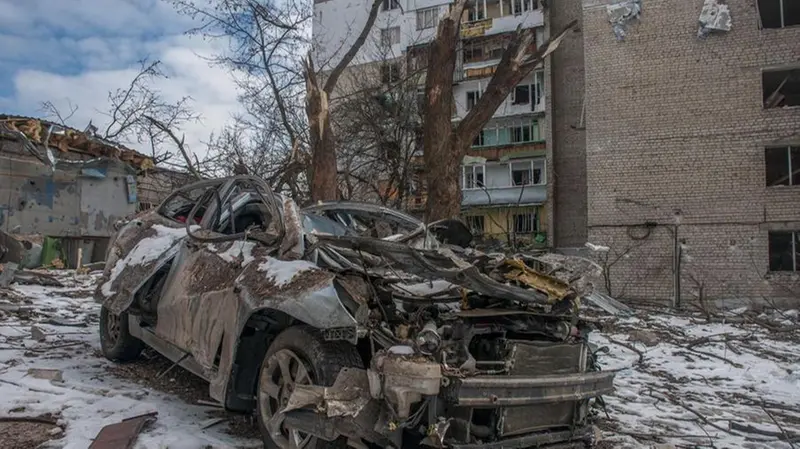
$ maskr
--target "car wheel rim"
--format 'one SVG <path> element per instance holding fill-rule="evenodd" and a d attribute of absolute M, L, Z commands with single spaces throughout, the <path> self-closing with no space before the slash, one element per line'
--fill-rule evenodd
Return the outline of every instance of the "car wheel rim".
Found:
<path fill-rule="evenodd" d="M 284 449 L 299 449 L 314 447 L 315 437 L 285 425 L 283 412 L 294 389 L 295 385 L 313 385 L 312 374 L 307 365 L 299 356 L 289 349 L 281 349 L 268 358 L 260 378 L 258 396 L 258 402 L 264 424 L 275 444 Z"/>
<path fill-rule="evenodd" d="M 106 320 L 106 332 L 108 339 L 112 344 L 116 343 L 119 339 L 120 335 L 120 317 L 110 312 L 108 312 Z"/>

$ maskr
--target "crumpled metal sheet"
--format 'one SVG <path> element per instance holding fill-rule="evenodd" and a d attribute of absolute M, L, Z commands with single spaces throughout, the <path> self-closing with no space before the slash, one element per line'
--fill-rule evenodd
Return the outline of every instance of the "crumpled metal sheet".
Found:
<path fill-rule="evenodd" d="M 615 35 L 618 41 L 623 41 L 627 34 L 627 27 L 631 20 L 640 18 L 641 12 L 641 0 L 625 0 L 611 5 L 607 5 L 607 13 Z"/>
<path fill-rule="evenodd" d="M 339 373 L 332 387 L 324 387 L 313 385 L 296 385 L 283 412 L 285 413 L 302 408 L 312 406 L 318 411 L 324 413 L 329 417 L 357 417 L 370 400 L 369 382 L 366 370 L 354 368 L 343 368 Z"/>
<path fill-rule="evenodd" d="M 698 32 L 698 37 L 702 38 L 714 31 L 730 31 L 732 27 L 732 21 L 729 6 L 716 0 L 705 0 L 699 19 L 700 24 Z"/>

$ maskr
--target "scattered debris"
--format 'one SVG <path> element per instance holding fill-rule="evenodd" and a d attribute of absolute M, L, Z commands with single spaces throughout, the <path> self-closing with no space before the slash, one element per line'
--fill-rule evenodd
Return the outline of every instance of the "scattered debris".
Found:
<path fill-rule="evenodd" d="M 31 338 L 37 341 L 40 342 L 46 341 L 47 335 L 39 326 L 31 326 Z"/>
<path fill-rule="evenodd" d="M 623 41 L 627 34 L 627 30 L 628 26 L 631 21 L 640 17 L 641 13 L 641 0 L 627 0 L 607 5 L 607 13 L 615 35 L 618 41 Z"/>
<path fill-rule="evenodd" d="M 0 287 L 3 288 L 8 288 L 8 287 L 14 279 L 19 266 L 15 263 L 9 262 L 4 264 L 2 273 L 0 273 Z"/>
<path fill-rule="evenodd" d="M 658 336 L 654 333 L 649 331 L 643 330 L 636 330 L 630 333 L 630 341 L 643 343 L 645 346 L 652 347 L 656 346 L 659 342 Z"/>
<path fill-rule="evenodd" d="M 103 427 L 89 447 L 89 449 L 127 449 L 132 448 L 139 434 L 145 426 L 155 421 L 158 412 L 153 412 L 126 419 L 119 423 L 108 425 Z"/>
<path fill-rule="evenodd" d="M 722 31 L 726 32 L 731 30 L 732 26 L 732 21 L 729 6 L 717 0 L 705 0 L 699 19 L 700 26 L 698 32 L 698 37 L 703 38 L 707 37 L 712 31 Z"/>

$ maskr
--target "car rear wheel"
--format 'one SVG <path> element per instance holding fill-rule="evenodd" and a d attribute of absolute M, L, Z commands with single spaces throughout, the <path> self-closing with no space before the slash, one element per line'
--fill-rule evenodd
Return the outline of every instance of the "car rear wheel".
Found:
<path fill-rule="evenodd" d="M 126 362 L 138 358 L 144 348 L 144 343 L 129 333 L 128 321 L 129 317 L 127 313 L 116 315 L 103 306 L 100 313 L 100 322 L 99 326 L 101 349 L 104 356 L 110 360 Z"/>
<path fill-rule="evenodd" d="M 306 326 L 295 326 L 288 329 L 277 336 L 268 349 L 260 370 L 257 397 L 257 408 L 258 420 L 264 443 L 266 448 L 317 449 L 343 449 L 347 447 L 346 438 L 341 438 L 329 442 L 286 426 L 283 422 L 281 412 L 290 397 L 295 385 L 309 385 L 332 386 L 341 368 L 352 367 L 363 368 L 363 363 L 355 347 L 347 342 L 335 341 L 325 341 L 318 331 Z"/>

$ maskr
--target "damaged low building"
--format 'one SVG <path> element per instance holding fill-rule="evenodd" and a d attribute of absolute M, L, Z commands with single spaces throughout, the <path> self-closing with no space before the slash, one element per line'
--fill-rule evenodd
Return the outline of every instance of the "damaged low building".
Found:
<path fill-rule="evenodd" d="M 137 200 L 138 174 L 154 167 L 151 158 L 118 144 L 94 136 L 90 129 L 84 132 L 43 120 L 27 117 L 0 115 L 0 225 L 0 229 L 8 234 L 43 236 L 45 264 L 59 257 L 69 266 L 76 266 L 79 253 L 83 264 L 103 260 L 109 238 L 114 232 L 115 222 L 137 212 Z"/>

